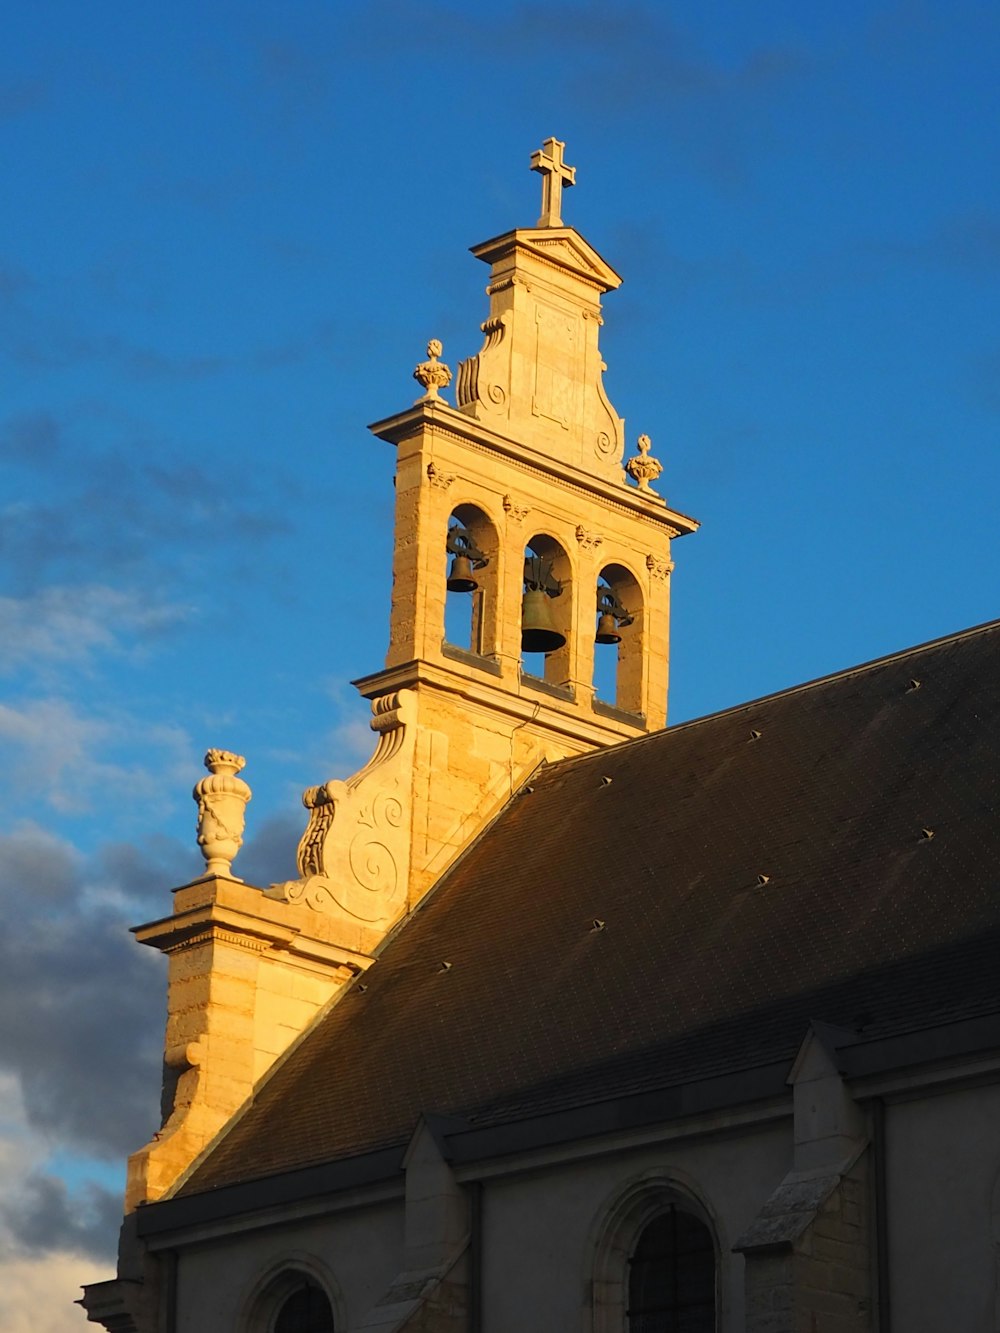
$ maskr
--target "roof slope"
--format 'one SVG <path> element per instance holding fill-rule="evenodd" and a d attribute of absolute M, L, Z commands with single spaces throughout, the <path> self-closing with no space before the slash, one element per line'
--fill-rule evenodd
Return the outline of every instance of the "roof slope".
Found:
<path fill-rule="evenodd" d="M 1000 924 L 1000 626 L 998 622 L 861 668 L 547 769 L 505 811 L 386 946 L 379 961 L 258 1090 L 254 1103 L 187 1182 L 183 1195 L 406 1142 L 422 1109 L 488 1125 L 792 1058 L 811 1018 L 879 1037 L 1000 1010 L 996 964 Z"/>

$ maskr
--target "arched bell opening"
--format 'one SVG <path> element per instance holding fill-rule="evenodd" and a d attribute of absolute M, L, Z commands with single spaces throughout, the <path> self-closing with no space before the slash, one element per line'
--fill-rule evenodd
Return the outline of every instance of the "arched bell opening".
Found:
<path fill-rule="evenodd" d="M 644 631 L 642 592 L 637 580 L 623 565 L 609 564 L 602 569 L 597 581 L 594 612 L 595 618 L 594 683 L 596 698 L 624 711 L 639 714 L 643 712 Z"/>
<path fill-rule="evenodd" d="M 572 616 L 572 568 L 567 554 L 556 540 L 544 534 L 535 534 L 526 546 L 524 556 L 521 635 L 522 668 L 525 674 L 538 677 L 553 685 L 566 685 L 571 681 L 570 656 Z"/>
<path fill-rule="evenodd" d="M 487 515 L 473 504 L 462 504 L 455 508 L 449 518 L 445 544 L 446 564 L 445 643 L 476 655 L 489 656 L 496 652 L 497 563 L 496 556 L 498 547 L 496 529 Z"/>

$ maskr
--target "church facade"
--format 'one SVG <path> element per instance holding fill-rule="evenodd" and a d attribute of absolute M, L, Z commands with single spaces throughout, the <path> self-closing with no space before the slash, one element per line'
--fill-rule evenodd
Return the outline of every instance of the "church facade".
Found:
<path fill-rule="evenodd" d="M 656 492 L 662 470 L 644 433 L 632 452 L 602 385 L 601 300 L 621 279 L 560 214 L 574 175 L 553 138 L 531 158 L 543 181 L 539 222 L 473 247 L 490 272 L 482 348 L 452 374 L 435 339 L 413 374 L 423 392 L 410 408 L 371 427 L 397 450 L 395 543 L 389 649 L 383 669 L 355 683 L 372 708 L 373 758 L 350 780 L 326 780 L 304 792 L 307 819 L 293 879 L 257 888 L 233 873 L 249 793 L 240 755 L 212 749 L 196 791 L 205 876 L 174 891 L 173 911 L 134 933 L 169 957 L 162 1129 L 131 1158 L 117 1277 L 87 1287 L 81 1305 L 108 1333 L 403 1333 L 713 1333 L 928 1333 L 1000 1330 L 1000 826 L 1000 624 L 988 625 L 681 726 L 666 729 L 672 544 L 698 527 Z M 594 672 L 600 652 L 616 663 L 611 675 Z"/>

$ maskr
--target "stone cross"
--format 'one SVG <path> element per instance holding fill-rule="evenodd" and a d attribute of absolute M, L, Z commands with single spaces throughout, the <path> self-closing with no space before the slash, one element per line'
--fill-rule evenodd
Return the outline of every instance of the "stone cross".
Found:
<path fill-rule="evenodd" d="M 575 168 L 567 165 L 563 159 L 565 143 L 551 137 L 544 141 L 541 149 L 534 152 L 531 159 L 531 169 L 543 175 L 542 211 L 537 227 L 558 227 L 563 225 L 560 214 L 563 184 L 568 188 L 575 184 Z"/>

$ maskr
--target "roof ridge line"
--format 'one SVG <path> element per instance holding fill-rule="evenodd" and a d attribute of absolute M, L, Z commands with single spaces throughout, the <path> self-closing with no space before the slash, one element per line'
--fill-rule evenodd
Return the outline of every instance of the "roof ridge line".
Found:
<path fill-rule="evenodd" d="M 999 618 L 934 638 L 831 673 L 708 713 L 644 735 L 625 739 L 607 746 L 553 762 L 550 767 L 555 771 L 579 762 L 594 760 L 611 750 L 615 751 L 640 745 L 687 728 L 692 727 L 784 697 L 815 688 L 843 678 L 847 678 L 948 643 L 1000 628 Z"/>

